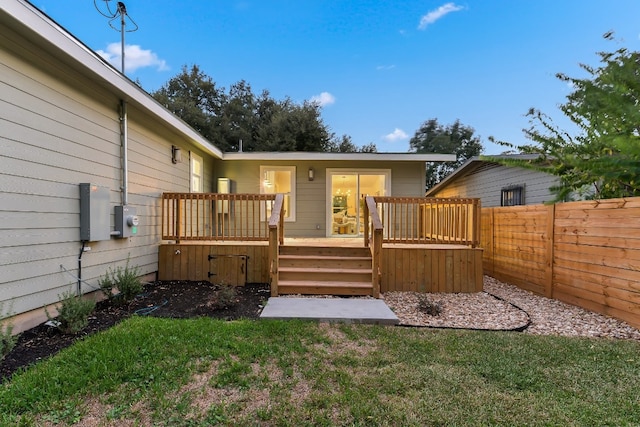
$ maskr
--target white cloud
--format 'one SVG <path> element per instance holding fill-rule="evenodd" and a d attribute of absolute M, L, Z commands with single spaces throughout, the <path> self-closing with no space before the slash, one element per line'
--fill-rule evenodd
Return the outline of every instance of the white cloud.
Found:
<path fill-rule="evenodd" d="M 443 5 L 429 12 L 425 15 L 421 17 L 418 29 L 423 31 L 429 25 L 434 23 L 441 18 L 450 13 L 459 11 L 464 9 L 464 7 L 455 4 L 451 2 Z"/>
<path fill-rule="evenodd" d="M 143 49 L 138 45 L 125 45 L 125 72 L 133 72 L 139 68 L 150 67 L 155 67 L 159 71 L 163 71 L 169 69 L 165 61 L 158 58 L 157 54 L 149 50 Z M 119 69 L 121 68 L 121 43 L 112 43 L 107 46 L 106 51 L 98 50 L 97 53 L 106 60 Z"/>
<path fill-rule="evenodd" d="M 376 70 L 382 71 L 389 70 L 396 68 L 396 65 L 394 64 L 390 65 L 380 65 L 376 67 Z"/>
<path fill-rule="evenodd" d="M 335 96 L 331 94 L 328 92 L 323 92 L 318 95 L 312 96 L 310 101 L 313 103 L 317 104 L 321 107 L 334 104 L 336 100 Z"/>
<path fill-rule="evenodd" d="M 396 128 L 395 129 L 392 133 L 391 133 L 384 136 L 383 139 L 388 142 L 395 142 L 409 138 L 408 137 L 408 136 L 402 129 Z"/>

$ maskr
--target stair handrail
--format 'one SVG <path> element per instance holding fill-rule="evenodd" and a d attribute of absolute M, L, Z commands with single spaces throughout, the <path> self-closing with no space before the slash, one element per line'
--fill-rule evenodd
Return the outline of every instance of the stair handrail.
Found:
<path fill-rule="evenodd" d="M 364 233 L 364 241 L 365 247 L 369 246 L 372 256 L 372 276 L 373 296 L 379 299 L 380 289 L 380 280 L 382 273 L 381 269 L 382 261 L 383 224 L 381 220 L 373 197 L 368 196 L 365 198 L 364 211 L 365 216 Z M 369 228 L 369 218 L 371 222 L 371 234 Z"/>
<path fill-rule="evenodd" d="M 278 265 L 279 245 L 284 244 L 284 216 L 283 212 L 284 204 L 284 195 L 279 192 L 276 196 L 272 211 L 268 222 L 269 234 L 269 259 L 271 286 L 271 296 L 278 296 Z"/>

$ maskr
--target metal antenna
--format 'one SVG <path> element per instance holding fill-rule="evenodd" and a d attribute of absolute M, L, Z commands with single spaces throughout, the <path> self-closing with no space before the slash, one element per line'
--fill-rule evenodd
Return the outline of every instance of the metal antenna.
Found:
<path fill-rule="evenodd" d="M 117 2 L 117 7 L 113 12 L 108 2 L 112 0 L 104 0 L 106 8 L 106 12 L 100 9 L 97 3 L 98 0 L 94 0 L 94 5 L 98 12 L 109 19 L 109 26 L 115 30 L 121 32 L 121 72 L 125 74 L 125 32 L 132 32 L 137 31 L 139 27 L 127 12 L 125 4 L 122 2 Z M 134 28 L 125 31 L 127 16 Z M 120 24 L 119 28 L 112 23 L 120 16 Z"/>

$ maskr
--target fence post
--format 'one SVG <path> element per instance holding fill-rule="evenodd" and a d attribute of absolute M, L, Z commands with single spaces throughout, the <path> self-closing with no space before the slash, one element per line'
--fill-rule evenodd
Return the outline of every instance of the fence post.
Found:
<path fill-rule="evenodd" d="M 545 296 L 549 298 L 553 298 L 554 258 L 554 244 L 555 208 L 555 204 L 548 206 L 547 215 L 547 224 L 545 244 L 546 244 L 546 257 L 545 262 L 547 269 L 545 273 Z"/>

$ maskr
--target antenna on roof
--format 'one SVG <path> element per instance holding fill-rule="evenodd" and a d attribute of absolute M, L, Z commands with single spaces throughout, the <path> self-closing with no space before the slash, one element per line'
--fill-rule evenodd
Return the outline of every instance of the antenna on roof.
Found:
<path fill-rule="evenodd" d="M 102 10 L 98 5 L 97 0 L 94 0 L 94 5 L 100 14 L 109 19 L 109 26 L 115 30 L 121 32 L 121 72 L 125 74 L 125 32 L 132 32 L 137 31 L 139 27 L 127 12 L 125 4 L 122 2 L 118 2 L 114 11 L 109 4 L 110 0 L 104 0 L 106 8 L 106 12 Z M 132 25 L 132 29 L 125 30 L 126 24 L 126 17 Z M 120 24 L 119 28 L 112 23 L 120 16 Z"/>

